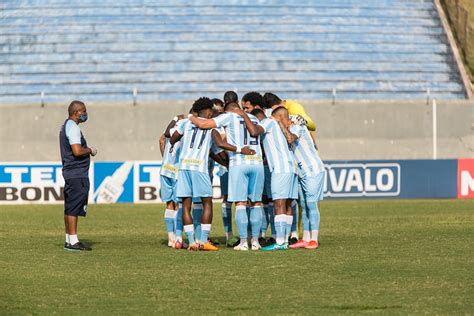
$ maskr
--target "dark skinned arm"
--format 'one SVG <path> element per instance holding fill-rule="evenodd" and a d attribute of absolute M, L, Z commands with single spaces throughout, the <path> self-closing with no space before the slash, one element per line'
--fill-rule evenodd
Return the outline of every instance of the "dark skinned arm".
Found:
<path fill-rule="evenodd" d="M 282 122 L 278 121 L 277 121 L 288 143 L 291 144 L 296 141 L 298 137 L 290 132 L 289 129 L 284 126 Z"/>
<path fill-rule="evenodd" d="M 164 134 L 160 137 L 159 142 L 159 146 L 162 157 L 164 152 L 165 146 L 165 140 L 166 138 Z"/>
<path fill-rule="evenodd" d="M 92 151 L 91 149 L 87 147 L 83 147 L 79 144 L 72 144 L 71 146 L 72 152 L 75 157 L 82 157 L 86 156 L 91 155 Z"/>
<path fill-rule="evenodd" d="M 183 135 L 179 134 L 176 130 L 171 137 L 170 140 L 170 142 L 173 146 L 176 142 L 180 141 Z"/>
<path fill-rule="evenodd" d="M 220 134 L 215 130 L 213 130 L 211 134 L 212 138 L 214 142 L 218 147 L 228 151 L 235 152 L 237 151 L 237 147 L 227 143 L 227 142 L 223 140 Z M 244 147 L 242 148 L 241 149 L 241 153 L 245 155 L 254 155 L 255 153 L 256 152 L 248 147 Z"/>
<path fill-rule="evenodd" d="M 213 119 L 209 119 L 199 118 L 194 116 L 190 116 L 192 117 L 189 117 L 190 121 L 196 126 L 201 129 L 208 129 L 215 128 L 217 127 L 216 123 Z"/>
<path fill-rule="evenodd" d="M 228 161 L 224 159 L 221 155 L 221 153 L 217 154 L 210 152 L 210 158 L 214 160 L 216 162 L 223 166 L 228 167 Z"/>
<path fill-rule="evenodd" d="M 262 126 L 258 125 L 254 125 L 248 116 L 242 109 L 235 108 L 231 111 L 241 116 L 243 119 L 246 125 L 247 129 L 252 137 L 256 137 L 265 132 Z"/>

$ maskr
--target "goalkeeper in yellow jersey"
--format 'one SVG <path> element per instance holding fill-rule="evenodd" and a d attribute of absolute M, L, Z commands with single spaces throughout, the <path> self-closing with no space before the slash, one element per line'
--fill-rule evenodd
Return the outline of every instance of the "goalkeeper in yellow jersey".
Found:
<path fill-rule="evenodd" d="M 276 95 L 272 93 L 268 92 L 264 94 L 265 105 L 267 109 L 265 112 L 269 112 L 274 109 L 280 106 L 284 106 L 288 111 L 291 119 L 292 115 L 294 120 L 300 120 L 294 123 L 298 125 L 304 125 L 304 120 L 306 124 L 305 124 L 309 131 L 315 131 L 316 127 L 314 123 L 311 118 L 307 115 L 303 106 L 297 102 L 293 100 L 282 100 Z"/>

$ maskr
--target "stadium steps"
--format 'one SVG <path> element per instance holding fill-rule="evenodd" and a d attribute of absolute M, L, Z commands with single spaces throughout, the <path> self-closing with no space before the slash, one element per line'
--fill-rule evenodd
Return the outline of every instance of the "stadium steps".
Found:
<path fill-rule="evenodd" d="M 40 93 L 45 92 L 47 102 L 63 102 L 72 98 L 79 98 L 89 101 L 110 101 L 131 99 L 132 88 L 137 88 L 141 100 L 170 99 L 194 99 L 201 95 L 220 96 L 224 90 L 234 89 L 241 93 L 251 90 L 274 91 L 287 98 L 310 99 L 330 99 L 335 88 L 339 99 L 353 100 L 382 99 L 425 99 L 428 88 L 433 96 L 440 99 L 464 99 L 465 91 L 433 2 L 428 0 L 322 0 L 317 2 L 280 0 L 254 1 L 219 0 L 203 1 L 105 1 L 86 0 L 74 3 L 65 0 L 25 1 L 5 0 L 0 5 L 0 103 L 23 102 L 38 102 Z"/>

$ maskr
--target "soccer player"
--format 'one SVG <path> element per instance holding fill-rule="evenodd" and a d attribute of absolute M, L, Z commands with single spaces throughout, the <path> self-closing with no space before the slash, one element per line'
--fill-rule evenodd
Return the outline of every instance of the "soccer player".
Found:
<path fill-rule="evenodd" d="M 88 251 L 92 250 L 90 247 L 80 242 L 77 235 L 78 216 L 86 217 L 89 189 L 89 178 L 90 156 L 94 156 L 98 153 L 94 147 L 88 146 L 86 141 L 78 125 L 87 121 L 88 117 L 86 106 L 83 102 L 75 100 L 71 102 L 68 108 L 68 117 L 61 128 L 59 135 L 61 160 L 62 160 L 62 174 L 65 181 L 64 192 L 64 210 L 65 240 L 64 249 L 71 251 Z"/>
<path fill-rule="evenodd" d="M 289 149 L 288 144 L 294 142 L 296 138 L 288 129 L 290 123 L 287 110 L 283 108 L 273 110 L 272 118 L 267 118 L 262 110 L 256 109 L 251 113 L 260 120 L 260 125 L 255 126 L 247 125 L 250 131 L 253 129 L 252 133 L 262 133 L 262 140 L 271 176 L 271 192 L 274 205 L 274 223 L 276 231 L 276 243 L 262 248 L 264 251 L 284 250 L 288 249 L 288 237 L 290 233 L 293 220 L 291 213 L 291 201 L 298 198 L 297 185 L 297 179 L 294 159 Z"/>
<path fill-rule="evenodd" d="M 274 223 L 274 207 L 271 194 L 271 175 L 266 158 L 264 153 L 264 159 L 263 163 L 264 167 L 264 187 L 262 199 L 263 203 L 262 223 L 261 230 L 261 235 L 258 242 L 263 246 L 274 244 L 276 241 L 276 233 Z M 251 113 L 255 109 L 265 110 L 265 101 L 260 93 L 253 91 L 244 95 L 241 102 L 243 110 L 247 113 Z M 271 228 L 271 237 L 267 240 L 265 239 L 268 226 L 269 224 Z M 271 115 L 271 110 L 269 113 L 269 118 Z"/>
<path fill-rule="evenodd" d="M 160 173 L 160 196 L 162 201 L 166 203 L 166 208 L 164 218 L 166 228 L 168 236 L 168 246 L 181 249 L 182 245 L 182 221 L 177 217 L 180 216 L 178 199 L 176 197 L 176 186 L 179 163 L 179 158 L 181 147 L 180 141 L 172 145 L 171 145 L 170 140 L 171 134 L 174 133 L 178 120 L 184 118 L 181 116 L 177 116 L 170 122 L 163 135 L 165 142 L 164 148 L 162 154 L 162 165 Z"/>
<path fill-rule="evenodd" d="M 229 191 L 228 202 L 236 202 L 236 223 L 239 231 L 240 239 L 240 244 L 234 247 L 235 250 L 246 251 L 249 249 L 247 228 L 249 223 L 247 212 L 247 201 L 250 201 L 250 224 L 252 236 L 251 245 L 251 250 L 257 250 L 261 248 L 258 239 L 261 231 L 262 209 L 262 205 L 261 201 L 264 181 L 263 162 L 259 136 L 249 133 L 246 124 L 258 125 L 258 121 L 252 114 L 248 115 L 240 109 L 237 103 L 228 103 L 225 108 L 226 113 L 214 118 L 210 120 L 202 120 L 195 118 L 189 118 L 195 125 L 201 128 L 224 128 L 227 136 L 227 141 L 238 148 L 247 146 L 257 153 L 252 156 L 244 156 L 239 154 L 239 150 L 235 153 L 229 152 Z M 239 114 L 233 113 L 238 110 Z"/>
<path fill-rule="evenodd" d="M 323 199 L 324 166 L 315 148 L 313 141 L 307 128 L 303 126 L 292 124 L 289 130 L 298 137 L 291 146 L 294 157 L 298 167 L 297 172 L 298 176 L 300 201 L 302 207 L 303 235 L 303 239 L 291 245 L 290 248 L 301 248 L 314 249 L 318 248 L 318 236 L 320 220 L 320 213 L 318 207 L 318 202 Z"/>
<path fill-rule="evenodd" d="M 219 249 L 207 241 L 211 229 L 212 215 L 212 186 L 208 171 L 208 161 L 209 153 L 213 140 L 220 148 L 230 151 L 237 151 L 236 147 L 224 142 L 217 131 L 210 131 L 196 127 L 189 119 L 185 119 L 178 125 L 176 130 L 173 134 L 170 141 L 172 145 L 181 140 L 182 144 L 180 156 L 180 165 L 178 173 L 177 192 L 176 196 L 182 199 L 183 209 L 183 219 L 184 229 L 190 243 L 189 250 L 205 250 L 214 251 Z M 194 240 L 194 232 L 193 219 L 191 215 L 191 205 L 193 196 L 195 198 L 201 198 L 203 205 L 203 211 L 201 219 L 201 235 L 199 240 Z M 211 118 L 213 105 L 212 101 L 208 98 L 202 97 L 194 102 L 193 106 L 193 110 L 201 118 Z M 255 153 L 248 148 L 242 148 L 242 153 L 249 154 Z"/>

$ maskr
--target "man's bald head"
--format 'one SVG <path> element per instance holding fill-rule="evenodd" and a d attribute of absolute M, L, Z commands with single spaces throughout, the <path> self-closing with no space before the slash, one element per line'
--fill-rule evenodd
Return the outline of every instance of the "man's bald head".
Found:
<path fill-rule="evenodd" d="M 75 100 L 71 102 L 68 108 L 68 113 L 70 117 L 74 115 L 75 113 L 79 111 L 83 111 L 85 108 L 85 104 L 81 101 Z"/>

